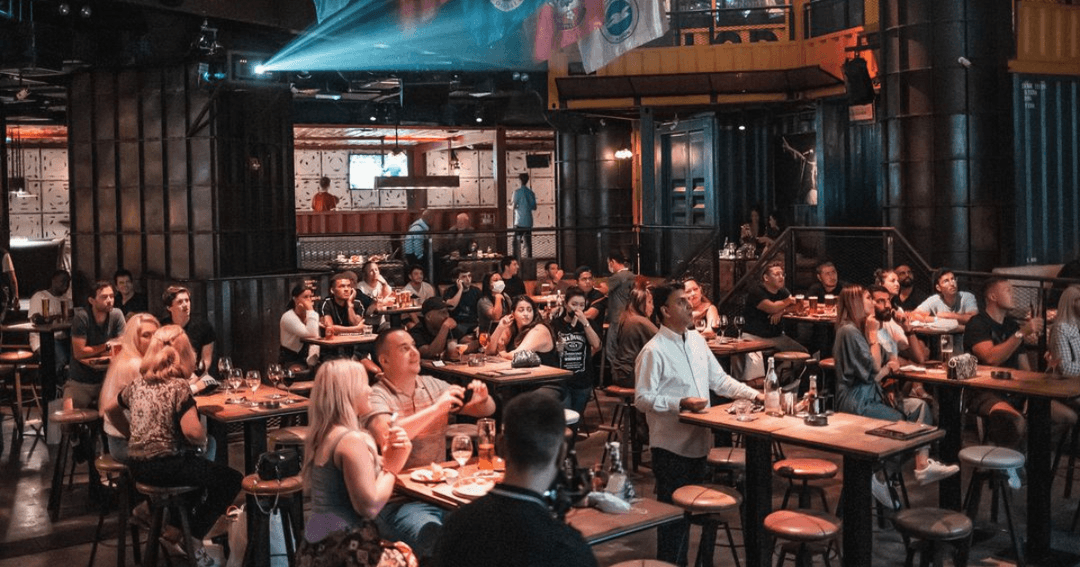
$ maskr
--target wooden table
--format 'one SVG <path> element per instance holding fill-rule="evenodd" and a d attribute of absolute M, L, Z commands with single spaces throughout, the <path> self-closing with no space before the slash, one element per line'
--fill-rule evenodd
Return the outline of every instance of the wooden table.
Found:
<path fill-rule="evenodd" d="M 377 314 L 382 314 L 390 316 L 390 323 L 392 328 L 399 328 L 403 327 L 402 318 L 404 314 L 418 313 L 422 310 L 422 305 L 412 305 L 405 307 L 394 305 L 383 308 L 379 308 L 372 313 Z"/>
<path fill-rule="evenodd" d="M 775 441 L 812 448 L 843 456 L 843 566 L 861 567 L 872 564 L 872 501 L 870 480 L 875 462 L 913 449 L 944 437 L 945 432 L 939 429 L 931 433 L 908 440 L 899 440 L 867 434 L 867 431 L 892 422 L 843 413 L 829 415 L 829 425 L 822 427 L 807 426 L 802 419 L 791 417 L 773 417 L 756 413 L 753 421 L 741 422 L 728 412 L 728 405 L 710 407 L 703 413 L 681 413 L 680 420 L 686 423 L 743 434 L 746 444 L 746 460 L 747 464 L 744 526 L 760 526 L 772 508 L 772 466 L 771 445 Z M 771 549 L 761 529 L 745 529 L 744 534 L 748 566 L 753 567 L 767 566 L 771 557 Z"/>
<path fill-rule="evenodd" d="M 56 398 L 57 383 L 58 377 L 56 373 L 56 343 L 54 333 L 58 331 L 68 331 L 68 341 L 70 337 L 71 321 L 65 321 L 36 325 L 30 322 L 1 325 L 0 330 L 7 332 L 37 333 L 40 339 L 39 356 L 39 368 L 38 373 L 42 391 L 43 405 L 47 408 L 48 403 Z M 48 426 L 48 410 L 42 417 L 43 428 Z M 74 359 L 70 363 L 75 364 Z"/>
<path fill-rule="evenodd" d="M 369 334 L 355 333 L 338 333 L 330 337 L 304 337 L 300 340 L 305 343 L 329 347 L 355 346 L 353 345 L 372 343 L 376 340 L 377 334 L 373 333 Z"/>
<path fill-rule="evenodd" d="M 1049 554 L 1052 526 L 1049 512 L 1052 507 L 1051 489 L 1053 480 L 1051 468 L 1052 452 L 1050 434 L 1050 402 L 1055 399 L 1062 400 L 1080 396 L 1080 382 L 1050 374 L 979 365 L 976 377 L 966 380 L 949 380 L 945 369 L 929 368 L 923 371 L 902 371 L 897 375 L 904 378 L 938 386 L 935 396 L 939 406 L 939 426 L 948 433 L 940 447 L 941 455 L 945 462 L 956 462 L 961 445 L 962 427 L 961 405 L 964 388 L 991 391 L 1022 396 L 1028 400 L 1028 433 L 1026 467 L 1028 479 L 1027 488 L 1027 550 L 1029 561 L 1036 563 Z M 941 481 L 939 496 L 941 508 L 960 509 L 960 476 L 956 475 Z M 991 378 L 991 371 L 1008 370 L 1012 376 L 1011 381 Z"/>
<path fill-rule="evenodd" d="M 782 315 L 783 321 L 800 322 L 823 325 L 835 326 L 837 319 L 835 311 L 816 314 L 806 314 L 786 313 Z"/>
<path fill-rule="evenodd" d="M 708 340 L 707 343 L 711 351 L 718 358 L 725 358 L 735 355 L 744 354 L 766 350 L 774 346 L 768 341 L 757 339 L 738 339 L 727 337 L 723 342 L 719 342 L 715 339 Z"/>
<path fill-rule="evenodd" d="M 640 498 L 632 504 L 632 511 L 628 514 L 607 514 L 595 508 L 573 508 L 567 513 L 566 522 L 579 531 L 591 546 L 679 520 L 683 514 L 683 509 L 648 498 Z M 396 492 L 437 506 L 450 511 L 471 502 L 454 494 L 451 485 L 446 483 L 423 483 L 414 481 L 410 477 L 412 469 L 401 472 L 397 477 Z M 466 475 L 475 473 L 475 466 L 468 463 L 463 470 Z M 455 468 L 457 463 L 449 462 L 442 465 Z"/>
<path fill-rule="evenodd" d="M 484 382 L 494 392 L 517 386 L 531 386 L 560 381 L 572 377 L 572 372 L 560 368 L 542 365 L 537 367 L 516 369 L 511 367 L 511 361 L 492 356 L 486 356 L 483 366 L 470 366 L 464 362 L 447 362 L 438 367 L 434 361 L 424 360 L 421 365 L 426 371 L 466 384 L 475 379 Z"/>

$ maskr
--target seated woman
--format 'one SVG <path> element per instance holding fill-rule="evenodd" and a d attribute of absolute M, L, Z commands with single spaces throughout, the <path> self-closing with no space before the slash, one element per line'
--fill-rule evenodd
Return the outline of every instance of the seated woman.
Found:
<path fill-rule="evenodd" d="M 1057 308 L 1057 313 L 1054 323 L 1049 332 L 1049 342 L 1051 357 L 1051 366 L 1055 367 L 1064 376 L 1073 378 L 1080 377 L 1080 285 L 1069 285 L 1062 293 Z"/>
<path fill-rule="evenodd" d="M 108 400 L 104 410 L 120 433 L 128 437 L 128 466 L 135 481 L 158 486 L 189 486 L 201 489 L 190 495 L 191 531 L 196 548 L 219 517 L 234 500 L 240 489 L 242 474 L 231 468 L 206 459 L 197 451 L 207 444 L 206 432 L 200 421 L 187 379 L 196 367 L 195 353 L 183 329 L 176 325 L 165 325 L 154 333 L 140 367 L 142 376 L 125 387 L 115 399 Z M 123 410 L 130 410 L 130 422 L 127 413 Z"/>
<path fill-rule="evenodd" d="M 378 263 L 373 261 L 369 261 L 363 265 L 361 279 L 358 284 L 358 290 L 374 302 L 371 308 L 366 309 L 365 324 L 372 326 L 375 332 L 379 332 L 387 320 L 385 316 L 377 311 L 388 304 L 388 300 L 392 295 L 392 288 L 381 275 Z"/>
<path fill-rule="evenodd" d="M 120 338 L 121 352 L 112 358 L 100 392 L 98 408 L 106 408 L 110 402 L 115 402 L 117 395 L 128 385 L 141 377 L 140 366 L 149 346 L 152 337 L 159 327 L 159 321 L 153 316 L 144 312 L 131 315 Z M 103 418 L 110 454 L 118 461 L 126 462 L 128 458 L 128 440 L 115 426 L 107 413 Z"/>
<path fill-rule="evenodd" d="M 280 335 L 279 362 L 283 367 L 296 371 L 301 371 L 313 366 L 318 362 L 319 350 L 318 344 L 313 346 L 303 342 L 303 338 L 317 338 L 319 334 L 319 318 L 314 306 L 314 292 L 304 284 L 298 284 L 291 289 L 292 302 L 289 309 L 281 316 L 279 324 Z"/>
<path fill-rule="evenodd" d="M 511 312 L 500 319 L 489 340 L 486 350 L 487 355 L 498 355 L 511 361 L 516 353 L 528 350 L 536 353 L 540 358 L 542 364 L 550 366 L 559 366 L 558 354 L 555 350 L 554 340 L 550 330 L 537 314 L 534 302 L 527 295 L 520 295 L 513 299 Z"/>
<path fill-rule="evenodd" d="M 683 282 L 685 295 L 691 305 L 695 327 L 699 326 L 701 321 L 705 321 L 705 330 L 701 333 L 706 339 L 710 339 L 716 336 L 714 328 L 719 327 L 719 315 L 716 306 L 704 295 L 698 282 L 692 278 L 688 278 Z"/>
<path fill-rule="evenodd" d="M 391 427 L 385 445 L 379 450 L 374 439 L 361 425 L 359 416 L 371 413 L 369 380 L 364 368 L 358 362 L 346 359 L 334 359 L 319 367 L 311 394 L 309 412 L 309 434 L 305 443 L 303 471 L 306 489 L 311 499 L 311 512 L 305 524 L 304 538 L 297 551 L 299 565 L 378 565 L 384 552 L 374 519 L 392 495 L 397 473 L 401 471 L 412 448 L 406 432 L 399 426 Z"/>
<path fill-rule="evenodd" d="M 505 315 L 509 313 L 511 298 L 503 292 L 505 285 L 500 274 L 496 271 L 485 275 L 481 288 L 481 296 L 477 303 L 478 317 L 478 333 L 490 333 L 494 325 Z"/>
<path fill-rule="evenodd" d="M 836 410 L 884 420 L 897 421 L 903 420 L 932 424 L 933 416 L 928 404 L 924 399 L 912 398 L 890 401 L 885 395 L 880 383 L 883 378 L 900 369 L 896 358 L 890 359 L 880 343 L 878 333 L 881 323 L 873 316 L 874 304 L 869 292 L 861 286 L 855 285 L 843 288 L 838 300 L 836 337 L 833 352 L 837 377 Z M 929 458 L 929 446 L 923 446 L 915 452 L 915 475 L 920 484 L 935 482 L 957 473 L 960 468 L 956 465 L 945 465 Z M 872 478 L 874 495 L 882 504 L 895 507 L 896 503 L 883 483 L 876 476 Z"/>
<path fill-rule="evenodd" d="M 659 331 L 651 319 L 654 308 L 652 295 L 648 290 L 641 288 L 633 288 L 627 306 L 616 326 L 617 340 L 615 349 L 611 356 L 612 366 L 612 380 L 615 385 L 628 388 L 635 388 L 634 366 L 637 356 L 646 343 Z"/>

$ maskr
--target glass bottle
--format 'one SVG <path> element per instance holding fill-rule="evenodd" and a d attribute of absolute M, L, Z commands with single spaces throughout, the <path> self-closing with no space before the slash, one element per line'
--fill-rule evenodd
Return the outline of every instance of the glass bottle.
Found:
<path fill-rule="evenodd" d="M 773 356 L 768 359 L 768 370 L 765 379 L 764 387 L 765 409 L 766 414 L 775 417 L 781 417 L 783 414 L 781 408 L 780 401 L 781 391 L 778 376 L 775 370 L 775 362 Z"/>
<path fill-rule="evenodd" d="M 817 406 L 817 400 L 818 396 L 817 389 L 817 375 L 809 375 L 809 387 L 807 392 L 805 395 L 805 401 L 806 411 L 809 416 L 814 416 L 818 415 Z"/>
<path fill-rule="evenodd" d="M 605 491 L 614 495 L 627 502 L 630 502 L 637 497 L 632 484 L 625 471 L 621 458 L 620 446 L 619 442 L 613 441 L 608 443 L 611 459 Z"/>

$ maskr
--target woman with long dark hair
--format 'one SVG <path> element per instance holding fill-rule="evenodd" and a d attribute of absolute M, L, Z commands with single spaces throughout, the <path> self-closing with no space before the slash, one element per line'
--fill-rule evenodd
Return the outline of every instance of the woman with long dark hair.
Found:
<path fill-rule="evenodd" d="M 493 327 L 510 309 L 511 298 L 504 292 L 505 285 L 499 272 L 492 272 L 485 275 L 481 287 L 481 296 L 477 303 L 478 317 L 478 333 L 490 333 Z"/>
<path fill-rule="evenodd" d="M 542 364 L 550 366 L 559 366 L 558 354 L 555 350 L 554 339 L 550 329 L 542 320 L 533 301 L 526 295 L 519 295 L 512 300 L 510 313 L 500 319 L 489 340 L 486 352 L 490 355 L 496 355 L 512 360 L 515 354 L 522 351 L 532 351 L 538 355 Z"/>
<path fill-rule="evenodd" d="M 289 308 L 281 317 L 279 323 L 279 363 L 286 368 L 301 370 L 314 365 L 318 357 L 318 348 L 303 342 L 303 338 L 317 338 L 319 334 L 319 317 L 314 306 L 314 292 L 307 286 L 302 283 L 293 287 L 291 293 L 292 300 Z M 314 353 L 310 352 L 312 348 L 316 349 Z"/>
<path fill-rule="evenodd" d="M 617 324 L 618 339 L 610 358 L 612 366 L 612 379 L 614 384 L 623 387 L 631 388 L 635 387 L 634 366 L 637 355 L 648 341 L 658 332 L 658 328 L 652 319 L 654 308 L 652 294 L 643 287 L 636 287 L 630 291 L 630 299 L 625 310 Z"/>

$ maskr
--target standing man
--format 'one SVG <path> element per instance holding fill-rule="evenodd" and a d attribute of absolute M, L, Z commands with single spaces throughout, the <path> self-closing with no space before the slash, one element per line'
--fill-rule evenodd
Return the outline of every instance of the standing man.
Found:
<path fill-rule="evenodd" d="M 413 222 L 408 228 L 408 234 L 405 238 L 404 245 L 404 251 L 406 264 L 415 264 L 426 265 L 424 259 L 426 256 L 428 238 L 426 234 L 431 230 L 431 224 L 434 214 L 431 209 L 424 209 L 421 213 L 420 217 Z"/>
<path fill-rule="evenodd" d="M 772 345 L 772 350 L 783 352 L 787 351 L 808 352 L 801 344 L 783 334 L 782 321 L 783 313 L 797 301 L 785 287 L 785 273 L 781 262 L 770 262 L 764 269 L 761 283 L 750 288 L 748 292 L 744 309 L 744 335 L 754 339 L 764 339 Z M 762 352 L 756 352 L 745 355 L 742 376 L 743 382 L 764 376 L 765 372 Z"/>
<path fill-rule="evenodd" d="M 565 451 L 563 440 L 565 420 L 561 406 L 550 397 L 537 392 L 529 392 L 516 397 L 507 404 L 503 413 L 504 430 L 498 442 L 501 455 L 505 456 L 506 468 L 504 480 L 486 495 L 450 514 L 438 542 L 436 556 L 441 567 L 545 567 L 557 565 L 563 567 L 595 567 L 597 563 L 592 551 L 578 531 L 553 517 L 544 496 L 559 474 Z"/>
<path fill-rule="evenodd" d="M 512 197 L 515 230 L 514 241 L 514 255 L 520 257 L 532 256 L 531 233 L 533 226 L 533 211 L 537 209 L 535 194 L 527 185 L 530 178 L 526 172 L 519 175 L 520 186 L 514 193 Z"/>
<path fill-rule="evenodd" d="M 451 273 L 453 282 L 444 292 L 443 296 L 447 306 L 451 309 L 450 314 L 458 324 L 458 332 L 462 335 L 467 334 L 478 326 L 478 305 L 481 295 L 481 291 L 472 286 L 471 273 L 458 265 Z"/>
<path fill-rule="evenodd" d="M 937 293 L 927 298 L 916 307 L 916 312 L 936 317 L 957 320 L 958 324 L 965 325 L 978 313 L 977 305 L 975 296 L 969 292 L 959 291 L 954 273 L 949 268 L 940 268 L 935 272 L 933 277 Z"/>
<path fill-rule="evenodd" d="M 495 412 L 495 404 L 484 383 L 474 380 L 467 387 L 473 392 L 470 401 L 463 405 L 466 389 L 420 373 L 420 355 L 411 336 L 401 328 L 381 332 L 375 343 L 375 352 L 384 377 L 373 386 L 370 400 L 372 411 L 367 418 L 366 426 L 380 445 L 386 440 L 395 415 L 399 426 L 405 430 L 413 446 L 404 469 L 445 461 L 446 447 L 445 437 L 450 415 L 458 413 L 473 417 L 485 417 Z M 376 519 L 380 534 L 384 539 L 405 541 L 421 559 L 431 558 L 442 526 L 443 510 L 431 504 L 400 499 L 387 503 Z"/>
<path fill-rule="evenodd" d="M 149 312 L 148 300 L 146 295 L 141 293 L 136 293 L 134 283 L 133 275 L 128 269 L 120 268 L 114 274 L 113 279 L 117 292 L 116 303 L 118 308 L 128 317 L 132 314 L 145 312 Z"/>
<path fill-rule="evenodd" d="M 329 193 L 329 189 L 331 181 L 328 177 L 324 176 L 320 178 L 319 185 L 317 192 L 312 199 L 312 211 L 318 212 L 335 210 L 340 198 Z"/>
<path fill-rule="evenodd" d="M 764 399 L 760 393 L 726 374 L 700 334 L 691 330 L 693 326 L 692 309 L 681 286 L 665 285 L 653 290 L 654 302 L 662 325 L 656 335 L 646 344 L 637 358 L 635 366 L 636 383 L 635 407 L 645 414 L 649 429 L 653 471 L 655 475 L 657 500 L 671 504 L 674 491 L 682 486 L 704 482 L 706 474 L 706 459 L 714 437 L 709 429 L 679 422 L 680 411 L 699 411 L 709 406 L 710 391 L 727 398 Z M 690 525 L 684 520 L 657 528 L 657 559 L 681 565 L 686 565 Z"/>
<path fill-rule="evenodd" d="M 115 292 L 110 282 L 99 280 L 92 285 L 88 299 L 89 309 L 83 308 L 76 309 L 71 331 L 72 352 L 74 360 L 70 369 L 70 378 L 64 386 L 64 397 L 72 400 L 73 408 L 90 408 L 96 406 L 105 373 L 104 370 L 96 370 L 85 364 L 86 360 L 109 354 L 112 342 L 124 332 L 125 320 L 122 312 L 114 306 Z"/>
<path fill-rule="evenodd" d="M 35 324 L 44 324 L 54 320 L 60 319 L 64 316 L 63 303 L 69 300 L 67 295 L 70 285 L 70 274 L 64 270 L 57 270 L 52 275 L 49 288 L 35 293 L 30 299 L 28 314 L 30 320 Z M 61 376 L 64 367 L 68 364 L 71 357 L 70 343 L 66 340 L 67 332 L 62 330 L 54 331 L 55 347 L 55 376 Z M 40 357 L 40 338 L 38 333 L 29 333 L 29 343 L 32 351 Z M 42 310 L 43 299 L 48 302 L 48 313 Z"/>
<path fill-rule="evenodd" d="M 161 326 L 172 324 L 178 325 L 183 328 L 196 355 L 196 375 L 211 374 L 217 368 L 214 364 L 214 351 L 216 336 L 213 326 L 203 318 L 192 317 L 190 292 L 187 288 L 173 285 L 168 287 L 163 295 L 163 300 L 168 313 L 161 319 Z"/>
<path fill-rule="evenodd" d="M 605 355 L 610 363 L 618 341 L 617 330 L 619 320 L 626 307 L 634 281 L 634 274 L 629 270 L 627 258 L 618 251 L 613 251 L 608 254 L 608 269 L 611 274 L 607 280 L 608 291 L 607 296 L 607 320 L 609 327 L 605 342 Z"/>
<path fill-rule="evenodd" d="M 928 294 L 921 288 L 916 289 L 914 285 L 915 281 L 913 272 L 910 266 L 906 264 L 899 264 L 894 270 L 897 276 L 900 286 L 900 290 L 897 296 L 901 308 L 906 312 L 914 312 L 922 302 L 927 298 Z"/>
<path fill-rule="evenodd" d="M 526 295 L 526 290 L 525 285 L 522 279 L 519 275 L 520 269 L 520 264 L 518 260 L 515 256 L 506 256 L 500 260 L 500 275 L 504 284 L 504 288 L 503 292 L 513 299 L 520 295 Z"/>

